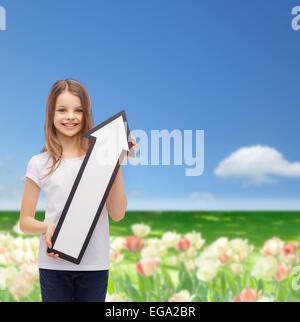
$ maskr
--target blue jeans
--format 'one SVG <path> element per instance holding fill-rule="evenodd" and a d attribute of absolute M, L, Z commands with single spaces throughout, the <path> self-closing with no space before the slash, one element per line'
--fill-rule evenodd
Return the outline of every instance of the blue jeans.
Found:
<path fill-rule="evenodd" d="M 59 270 L 39 269 L 40 282 L 42 301 L 45 302 L 105 302 L 108 283 L 109 270 L 91 271 L 65 271 Z"/>

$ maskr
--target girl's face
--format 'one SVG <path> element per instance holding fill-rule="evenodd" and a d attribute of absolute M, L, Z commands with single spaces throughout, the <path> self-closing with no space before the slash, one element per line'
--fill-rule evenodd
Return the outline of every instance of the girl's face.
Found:
<path fill-rule="evenodd" d="M 65 91 L 58 96 L 56 102 L 54 118 L 54 125 L 58 134 L 65 136 L 72 137 L 80 133 L 82 127 L 83 117 L 83 108 L 81 105 L 81 101 L 79 97 L 74 95 L 67 91 Z"/>

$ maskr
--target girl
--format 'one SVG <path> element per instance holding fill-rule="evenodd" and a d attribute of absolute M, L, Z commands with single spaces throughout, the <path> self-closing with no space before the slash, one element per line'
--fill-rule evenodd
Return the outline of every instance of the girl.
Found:
<path fill-rule="evenodd" d="M 109 270 L 109 228 L 108 213 L 114 221 L 119 221 L 124 217 L 127 204 L 127 199 L 122 176 L 122 164 L 120 167 L 90 241 L 80 264 L 74 264 L 59 258 L 57 254 L 47 252 L 47 247 L 52 248 L 51 239 L 60 216 L 90 143 L 87 138 L 82 137 L 83 133 L 94 127 L 89 95 L 84 85 L 74 79 L 59 80 L 53 85 L 48 97 L 45 124 L 45 133 L 46 141 L 41 153 L 33 156 L 29 161 L 26 172 L 26 179 L 20 214 L 20 228 L 24 233 L 35 234 L 41 234 L 38 255 L 38 262 L 42 301 L 95 301 L 104 302 L 107 290 Z M 42 188 L 46 196 L 46 209 L 44 222 L 39 221 L 34 218 L 37 203 Z M 130 136 L 132 141 L 134 154 L 138 151 L 135 137 Z"/>

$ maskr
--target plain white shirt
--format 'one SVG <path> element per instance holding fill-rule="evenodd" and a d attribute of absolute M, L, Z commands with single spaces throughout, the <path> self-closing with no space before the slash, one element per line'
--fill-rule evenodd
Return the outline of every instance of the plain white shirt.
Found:
<path fill-rule="evenodd" d="M 57 224 L 69 195 L 84 158 L 84 156 L 70 159 L 62 159 L 61 163 L 55 171 L 50 175 L 43 179 L 41 178 L 44 174 L 48 173 L 52 164 L 52 159 L 47 151 L 34 156 L 29 160 L 25 176 L 31 179 L 44 191 L 46 198 L 45 222 L 52 222 Z M 66 260 L 63 261 L 49 257 L 46 253 L 47 248 L 45 240 L 45 235 L 41 233 L 38 254 L 38 268 L 61 270 L 104 270 L 109 269 L 110 262 L 109 253 L 109 222 L 107 209 L 105 205 L 81 261 L 79 265 L 70 262 Z"/>

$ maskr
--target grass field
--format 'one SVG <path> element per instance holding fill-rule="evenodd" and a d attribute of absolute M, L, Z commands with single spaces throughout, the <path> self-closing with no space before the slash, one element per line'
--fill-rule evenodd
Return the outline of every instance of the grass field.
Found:
<path fill-rule="evenodd" d="M 210 211 L 197 211 L 193 212 L 189 211 L 127 211 L 124 219 L 119 222 L 110 221 L 110 234 L 115 237 L 120 236 L 125 237 L 132 234 L 131 225 L 137 223 L 142 222 L 151 227 L 151 231 L 148 237 L 161 237 L 164 232 L 173 230 L 179 233 L 184 234 L 193 230 L 201 232 L 202 238 L 206 239 L 206 244 L 209 244 L 220 237 L 225 236 L 230 239 L 235 238 L 245 238 L 257 248 L 262 247 L 264 241 L 274 236 L 276 236 L 285 241 L 291 240 L 300 242 L 300 211 Z M 19 217 L 19 211 L 2 211 L 0 214 L 0 231 L 10 231 L 17 221 Z M 36 219 L 43 220 L 44 216 L 43 210 L 36 213 Z"/>

